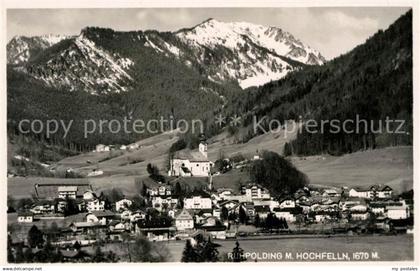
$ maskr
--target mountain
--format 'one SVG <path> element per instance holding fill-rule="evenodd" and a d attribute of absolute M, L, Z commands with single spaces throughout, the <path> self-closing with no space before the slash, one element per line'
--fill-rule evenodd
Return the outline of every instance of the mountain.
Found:
<path fill-rule="evenodd" d="M 31 37 L 17 36 L 13 38 L 8 42 L 7 47 L 7 63 L 9 64 L 20 65 L 28 62 L 31 57 L 35 56 L 42 51 L 47 48 L 65 39 L 69 38 L 68 36 L 56 35 L 42 35 L 44 36 Z"/>
<path fill-rule="evenodd" d="M 412 144 L 413 86 L 412 10 L 402 16 L 385 31 L 380 30 L 366 41 L 349 52 L 334 59 L 321 66 L 308 66 L 303 69 L 289 74 L 280 80 L 268 83 L 235 100 L 224 108 L 225 115 L 232 116 L 241 113 L 243 128 L 249 131 L 246 140 L 255 136 L 252 124 L 254 116 L 259 122 L 259 126 L 267 130 L 271 123 L 278 124 L 290 119 L 302 122 L 305 129 L 305 120 L 313 120 L 318 124 L 316 133 L 312 133 L 302 128 L 296 139 L 286 146 L 286 154 L 309 155 L 324 153 L 336 155 L 381 147 Z M 392 121 L 389 126 L 391 132 L 386 132 L 386 118 Z M 335 129 L 336 124 L 325 122 L 338 119 L 339 130 Z M 404 121 L 403 134 L 398 128 L 400 121 Z M 354 122 L 347 122 L 346 130 L 354 132 L 346 133 L 343 128 L 345 120 Z M 357 131 L 357 119 L 366 121 L 367 125 L 362 121 Z M 257 134 L 264 132 L 258 129 Z M 270 127 L 276 129 L 275 125 Z"/>
<path fill-rule="evenodd" d="M 289 33 L 275 27 L 268 27 L 246 23 L 225 23 L 210 19 L 190 29 L 183 29 L 176 32 L 139 31 L 121 32 L 98 28 L 84 28 L 80 35 L 73 37 L 57 36 L 35 37 L 16 37 L 8 43 L 8 63 L 16 65 L 15 69 L 26 73 L 52 87 L 66 87 L 70 89 L 83 88 L 92 94 L 125 92 L 132 86 L 133 76 L 138 70 L 147 68 L 141 63 L 136 62 L 136 56 L 143 53 L 147 55 L 150 50 L 164 57 L 174 59 L 211 80 L 219 83 L 236 82 L 243 88 L 261 85 L 272 80 L 280 79 L 291 71 L 299 69 L 306 65 L 319 65 L 326 62 L 320 53 L 304 44 Z"/>
<path fill-rule="evenodd" d="M 299 63 L 311 65 L 320 65 L 326 62 L 324 58 L 320 53 L 299 41 L 289 33 L 277 27 L 267 27 L 244 22 L 238 22 L 230 23 L 220 22 L 214 19 L 210 19 L 190 29 L 179 30 L 176 35 L 186 44 L 192 49 L 195 56 L 200 64 L 207 67 L 210 65 L 209 74 L 210 78 L 217 81 L 222 81 L 228 79 L 236 79 L 243 88 L 252 86 L 261 85 L 272 80 L 280 79 L 290 71 L 300 67 Z"/>

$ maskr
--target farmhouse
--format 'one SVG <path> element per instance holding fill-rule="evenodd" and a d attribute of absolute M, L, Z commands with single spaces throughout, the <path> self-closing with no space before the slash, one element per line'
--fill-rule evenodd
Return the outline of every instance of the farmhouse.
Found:
<path fill-rule="evenodd" d="M 20 223 L 32 223 L 33 221 L 34 216 L 33 213 L 25 211 L 26 212 L 22 212 L 18 213 L 17 220 Z"/>
<path fill-rule="evenodd" d="M 94 199 L 89 201 L 88 200 L 86 208 L 89 212 L 98 211 L 103 211 L 105 208 L 105 201 L 98 199 Z"/>
<path fill-rule="evenodd" d="M 176 152 L 170 160 L 170 169 L 168 173 L 169 176 L 186 176 L 190 177 L 192 176 L 205 177 L 209 176 L 211 168 L 213 164 L 207 157 L 207 144 L 203 139 L 199 144 L 199 148 L 198 152 L 194 151 L 183 150 Z"/>
<path fill-rule="evenodd" d="M 128 199 L 124 198 L 116 202 L 115 203 L 115 208 L 117 212 L 119 212 L 126 209 L 128 207 L 132 205 L 132 201 Z"/>
<path fill-rule="evenodd" d="M 184 208 L 187 209 L 212 209 L 212 202 L 211 198 L 208 194 L 196 192 L 197 193 L 194 193 L 190 196 L 185 198 L 184 201 Z"/>
<path fill-rule="evenodd" d="M 192 229 L 194 228 L 194 222 L 193 218 L 189 212 L 187 210 L 183 209 L 178 215 L 175 219 L 175 227 L 180 231 Z"/>
<path fill-rule="evenodd" d="M 58 189 L 58 197 L 64 199 L 69 198 L 76 199 L 77 194 L 77 190 L 78 190 L 77 186 L 59 186 Z"/>
<path fill-rule="evenodd" d="M 404 201 L 400 202 L 397 202 L 389 205 L 385 207 L 386 212 L 386 216 L 390 219 L 394 220 L 407 219 L 409 216 L 409 211 L 407 206 Z"/>
<path fill-rule="evenodd" d="M 355 197 L 371 199 L 376 198 L 380 198 L 382 199 L 387 198 L 391 198 L 392 197 L 393 189 L 386 185 L 371 185 L 373 186 L 365 187 L 357 187 L 350 189 L 349 194 L 350 197 Z"/>
<path fill-rule="evenodd" d="M 109 211 L 94 211 L 94 212 L 87 214 L 86 217 L 87 222 L 94 223 L 98 223 L 104 225 L 108 224 L 106 223 L 113 219 L 115 215 L 113 212 Z"/>
<path fill-rule="evenodd" d="M 242 193 L 246 195 L 249 201 L 251 201 L 255 199 L 270 199 L 270 195 L 269 190 L 258 184 L 252 183 L 246 185 L 241 187 Z"/>

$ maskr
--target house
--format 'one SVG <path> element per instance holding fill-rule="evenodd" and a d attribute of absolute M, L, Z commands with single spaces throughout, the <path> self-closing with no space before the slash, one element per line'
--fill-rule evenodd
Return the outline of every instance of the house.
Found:
<path fill-rule="evenodd" d="M 296 214 L 298 214 L 299 213 L 297 209 L 295 208 L 283 208 L 277 207 L 273 209 L 273 212 L 276 217 L 280 219 L 281 218 L 285 219 L 288 222 L 295 222 L 296 220 Z"/>
<path fill-rule="evenodd" d="M 111 221 L 108 226 L 111 233 L 112 232 L 118 232 L 120 233 L 129 230 L 129 224 L 118 221 Z"/>
<path fill-rule="evenodd" d="M 22 212 L 18 212 L 17 218 L 17 222 L 22 223 L 32 223 L 34 219 L 34 214 L 28 211 L 24 211 Z"/>
<path fill-rule="evenodd" d="M 242 208 L 246 211 L 245 212 L 250 219 L 254 219 L 255 215 L 256 215 L 255 206 L 253 202 L 246 202 L 242 204 Z"/>
<path fill-rule="evenodd" d="M 101 200 L 96 198 L 97 199 L 95 199 L 88 201 L 86 207 L 87 211 L 91 212 L 96 211 L 101 211 L 105 210 L 105 201 Z"/>
<path fill-rule="evenodd" d="M 124 198 L 120 200 L 115 202 L 115 208 L 117 212 L 119 212 L 123 210 L 128 209 L 126 208 L 132 205 L 132 201 L 128 199 Z"/>
<path fill-rule="evenodd" d="M 279 208 L 295 208 L 296 206 L 295 201 L 294 199 L 290 197 L 286 197 L 286 198 L 280 200 L 279 203 Z"/>
<path fill-rule="evenodd" d="M 83 198 L 83 200 L 88 201 L 93 200 L 97 198 L 96 194 L 92 191 L 90 190 L 88 190 L 84 192 L 82 196 Z"/>
<path fill-rule="evenodd" d="M 58 197 L 64 199 L 69 198 L 76 199 L 78 188 L 77 186 L 59 186 L 58 189 Z"/>
<path fill-rule="evenodd" d="M 146 213 L 144 211 L 138 210 L 133 212 L 132 212 L 130 216 L 130 222 L 137 222 L 137 221 L 146 219 Z"/>
<path fill-rule="evenodd" d="M 357 197 L 371 199 L 378 198 L 383 199 L 392 197 L 393 192 L 392 188 L 386 185 L 371 185 L 373 186 L 365 187 L 355 187 L 349 190 L 349 196 L 352 197 Z"/>
<path fill-rule="evenodd" d="M 188 197 L 184 198 L 184 208 L 187 209 L 211 209 L 212 207 L 212 202 L 211 198 L 208 194 L 196 192 L 192 194 Z"/>
<path fill-rule="evenodd" d="M 175 221 L 175 226 L 178 231 L 180 231 L 189 230 L 194 228 L 194 220 L 190 213 L 186 210 L 184 209 L 176 216 Z"/>
<path fill-rule="evenodd" d="M 92 223 L 98 223 L 102 225 L 105 225 L 115 217 L 115 215 L 113 212 L 106 210 L 104 211 L 93 211 L 92 213 L 88 213 L 86 216 L 86 221 Z"/>
<path fill-rule="evenodd" d="M 96 152 L 102 152 L 109 151 L 109 147 L 105 146 L 107 145 L 101 144 L 96 145 L 96 149 L 95 147 Z"/>
<path fill-rule="evenodd" d="M 197 225 L 197 229 L 202 231 L 206 234 L 210 235 L 212 238 L 217 239 L 226 239 L 226 231 L 227 227 L 220 222 L 217 218 L 211 216 L 207 218 L 206 218 L 203 224 L 198 226 Z"/>
<path fill-rule="evenodd" d="M 211 169 L 213 163 L 208 159 L 207 154 L 207 143 L 203 140 L 199 143 L 199 147 L 198 151 L 183 150 L 176 152 L 170 160 L 170 169 L 168 172 L 168 176 L 184 176 L 189 177 L 191 176 L 206 177 L 210 175 Z"/>
<path fill-rule="evenodd" d="M 354 212 L 360 212 L 364 213 L 366 212 L 368 208 L 367 205 L 361 204 L 356 204 L 358 205 L 354 205 L 348 208 L 348 212 L 349 211 L 353 213 Z"/>
<path fill-rule="evenodd" d="M 367 220 L 369 217 L 369 213 L 366 211 L 355 211 L 351 212 L 351 219 L 354 220 Z"/>
<path fill-rule="evenodd" d="M 249 200 L 250 201 L 254 200 L 255 199 L 270 199 L 271 197 L 269 192 L 268 189 L 264 188 L 264 187 L 258 184 L 252 183 L 250 183 L 241 187 L 242 194 L 245 194 Z"/>
<path fill-rule="evenodd" d="M 165 209 L 170 209 L 175 208 L 175 207 L 178 203 L 178 197 L 176 196 L 156 196 L 152 198 L 152 205 L 156 210 L 161 211 Z"/>
<path fill-rule="evenodd" d="M 356 205 L 366 205 L 366 200 L 362 198 L 354 197 L 350 197 L 342 201 L 340 201 L 339 207 L 341 207 L 341 210 L 344 211 L 345 211 Z"/>
<path fill-rule="evenodd" d="M 328 221 L 332 219 L 330 214 L 326 212 L 320 211 L 321 212 L 316 212 L 314 217 L 316 222 L 318 223 L 322 223 L 326 221 Z"/>
<path fill-rule="evenodd" d="M 255 211 L 255 215 L 258 215 L 260 219 L 264 219 L 267 218 L 268 215 L 271 211 L 269 207 L 270 206 L 256 206 L 254 207 Z"/>
<path fill-rule="evenodd" d="M 150 196 L 168 196 L 172 195 L 172 187 L 169 185 L 158 185 L 158 186 L 151 188 L 147 188 L 147 192 L 149 195 Z"/>
<path fill-rule="evenodd" d="M 36 202 L 35 202 L 30 210 L 32 213 L 37 214 L 43 214 L 54 213 L 55 211 L 55 206 L 53 202 L 48 200 L 41 200 Z"/>
<path fill-rule="evenodd" d="M 322 194 L 323 197 L 340 197 L 341 195 L 341 194 L 338 190 L 334 189 L 325 189 L 323 193 Z"/>
<path fill-rule="evenodd" d="M 94 235 L 99 234 L 104 237 L 105 237 L 107 226 L 100 223 L 90 222 L 72 222 L 69 226 L 70 232 L 78 234 L 90 234 Z"/>
<path fill-rule="evenodd" d="M 389 219 L 396 220 L 407 219 L 409 216 L 409 210 L 405 202 L 398 202 L 391 205 L 386 206 L 385 209 L 386 215 Z"/>
<path fill-rule="evenodd" d="M 369 210 L 374 214 L 378 216 L 381 216 L 385 214 L 385 210 L 386 204 L 382 202 L 371 202 L 369 205 Z"/>

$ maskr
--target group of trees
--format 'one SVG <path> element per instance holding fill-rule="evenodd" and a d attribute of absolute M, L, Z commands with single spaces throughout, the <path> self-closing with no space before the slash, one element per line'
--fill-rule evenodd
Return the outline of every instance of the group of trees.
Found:
<path fill-rule="evenodd" d="M 189 239 L 187 241 L 183 252 L 181 262 L 216 262 L 220 259 L 218 257 L 219 253 L 217 249 L 218 245 L 211 241 L 210 237 L 206 240 L 199 234 L 195 239 L 195 243 L 194 247 Z"/>
<path fill-rule="evenodd" d="M 301 188 L 308 184 L 308 179 L 306 175 L 295 168 L 291 162 L 274 152 L 264 151 L 262 154 L 262 159 L 253 161 L 249 169 L 250 177 L 252 181 L 269 189 L 272 194 L 279 195 L 286 194 L 288 195 L 293 193 L 300 188 Z"/>

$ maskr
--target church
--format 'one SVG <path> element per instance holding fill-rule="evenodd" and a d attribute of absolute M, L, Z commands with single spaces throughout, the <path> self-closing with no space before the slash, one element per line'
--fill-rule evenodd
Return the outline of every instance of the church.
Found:
<path fill-rule="evenodd" d="M 170 160 L 170 169 L 168 172 L 168 176 L 174 176 L 189 177 L 193 176 L 200 177 L 206 177 L 210 175 L 211 168 L 214 164 L 207 158 L 207 144 L 204 140 L 200 140 L 198 151 L 187 150 L 183 150 L 176 152 Z"/>

